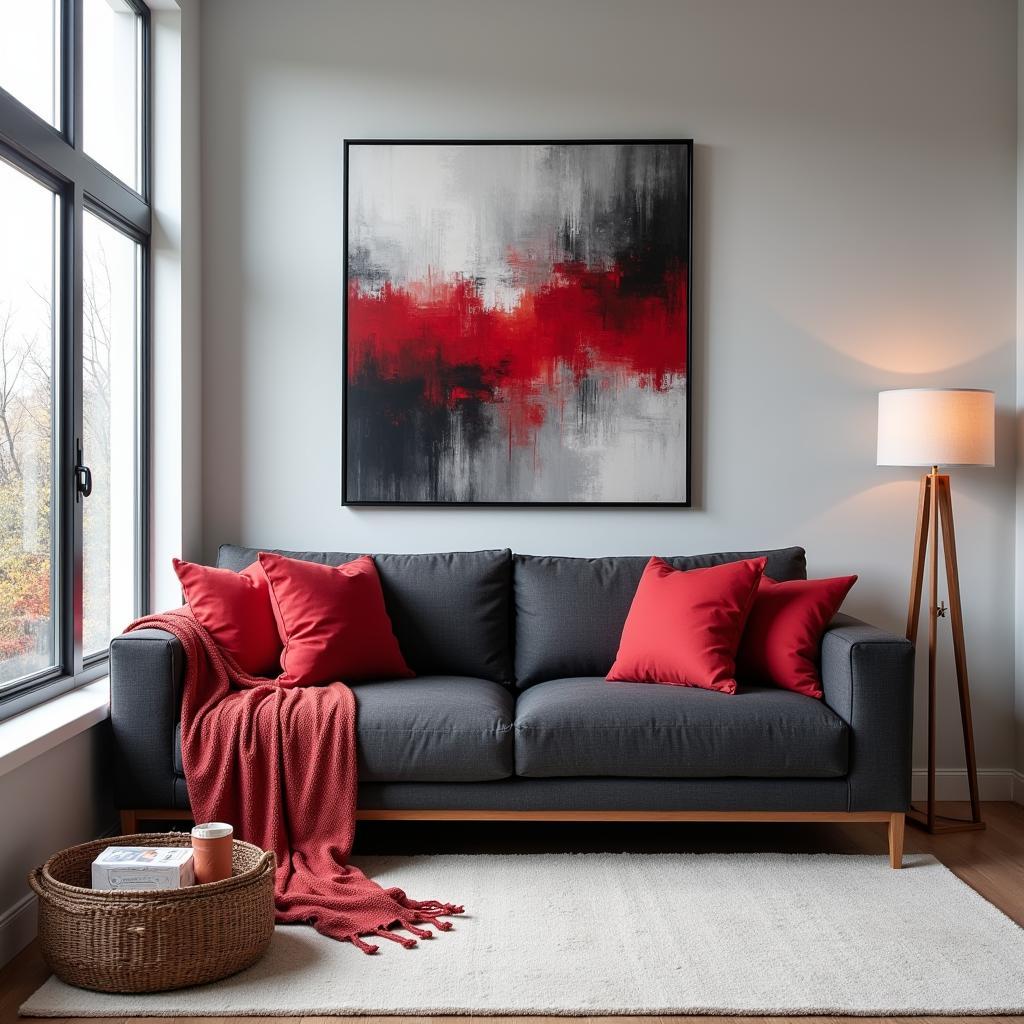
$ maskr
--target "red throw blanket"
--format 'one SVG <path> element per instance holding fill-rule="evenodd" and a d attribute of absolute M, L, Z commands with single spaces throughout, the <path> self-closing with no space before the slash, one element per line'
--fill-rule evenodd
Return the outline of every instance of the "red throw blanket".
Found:
<path fill-rule="evenodd" d="M 384 889 L 347 862 L 354 838 L 357 782 L 355 702 L 351 689 L 339 682 L 328 686 L 285 688 L 271 680 L 248 676 L 185 609 L 138 619 L 128 629 L 155 628 L 173 633 L 184 647 L 186 669 L 182 708 L 182 761 L 195 820 L 232 822 L 238 837 L 276 854 L 275 901 L 279 923 L 308 923 L 327 936 L 349 941 L 368 954 L 379 948 L 361 938 L 380 936 L 412 948 L 417 942 L 392 930 L 399 927 L 423 939 L 434 934 L 418 925 L 428 923 L 447 931 L 452 925 L 439 917 L 462 913 L 462 906 L 409 899 L 400 888 Z"/>

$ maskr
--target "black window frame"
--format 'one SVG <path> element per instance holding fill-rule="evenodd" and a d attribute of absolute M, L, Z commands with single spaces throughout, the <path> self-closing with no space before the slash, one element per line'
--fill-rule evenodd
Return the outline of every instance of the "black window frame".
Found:
<path fill-rule="evenodd" d="M 57 240 L 58 286 L 53 382 L 54 417 L 53 528 L 52 560 L 55 667 L 16 680 L 0 689 L 0 721 L 104 675 L 107 668 L 107 651 L 83 655 L 82 502 L 76 486 L 77 455 L 83 434 L 82 365 L 83 337 L 83 218 L 86 211 L 99 217 L 140 245 L 140 265 L 137 357 L 136 361 L 135 612 L 142 615 L 148 606 L 150 353 L 151 343 L 152 115 L 151 28 L 149 8 L 139 0 L 123 0 L 140 18 L 139 116 L 141 189 L 137 191 L 87 154 L 83 148 L 83 0 L 60 0 L 60 119 L 56 128 L 0 86 L 0 157 L 58 194 L 60 214 Z"/>

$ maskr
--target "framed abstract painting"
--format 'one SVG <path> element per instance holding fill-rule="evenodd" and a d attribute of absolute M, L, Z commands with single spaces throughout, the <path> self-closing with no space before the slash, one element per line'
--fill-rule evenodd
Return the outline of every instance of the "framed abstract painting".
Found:
<path fill-rule="evenodd" d="M 690 316 L 692 143 L 688 140 L 487 142 L 361 141 L 345 143 L 343 504 L 362 505 L 690 505 Z"/>

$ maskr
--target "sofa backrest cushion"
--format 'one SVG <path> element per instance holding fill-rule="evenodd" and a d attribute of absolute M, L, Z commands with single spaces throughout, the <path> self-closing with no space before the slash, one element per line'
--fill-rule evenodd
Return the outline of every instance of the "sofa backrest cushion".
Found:
<path fill-rule="evenodd" d="M 513 681 L 511 622 L 511 551 L 505 550 L 419 554 L 373 554 L 383 589 L 386 607 L 402 652 L 410 667 L 419 675 L 439 674 L 476 677 L 505 683 Z M 222 545 L 218 554 L 218 566 L 239 571 L 255 561 L 261 549 L 299 559 L 335 566 L 357 559 L 363 552 L 303 552 Z"/>
<path fill-rule="evenodd" d="M 515 602 L 515 675 L 518 687 L 525 688 L 547 679 L 606 675 L 615 659 L 621 632 L 649 556 L 624 556 L 593 558 L 517 555 L 512 559 Z M 663 559 L 676 569 L 692 569 L 764 556 L 768 559 L 765 574 L 778 581 L 807 578 L 804 548 L 793 547 L 766 551 L 733 552 L 667 557 Z"/>

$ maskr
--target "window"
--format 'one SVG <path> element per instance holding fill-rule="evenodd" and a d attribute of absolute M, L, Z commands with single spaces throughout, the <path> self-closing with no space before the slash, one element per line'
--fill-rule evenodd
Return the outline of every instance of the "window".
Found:
<path fill-rule="evenodd" d="M 83 13 L 83 105 L 84 150 L 126 183 L 138 190 L 141 177 L 140 114 L 139 90 L 141 63 L 141 18 L 125 0 L 84 0 Z"/>
<path fill-rule="evenodd" d="M 140 245 L 87 210 L 84 226 L 83 328 L 82 332 L 83 452 L 90 467 L 93 483 L 83 514 L 83 645 L 87 656 L 106 648 L 112 635 L 129 622 L 135 613 L 136 545 L 134 517 L 137 457 L 135 424 L 138 418 L 135 383 L 139 330 L 138 286 L 140 271 Z"/>
<path fill-rule="evenodd" d="M 0 86 L 54 127 L 59 127 L 60 73 L 59 50 L 60 0 L 0 0 Z"/>
<path fill-rule="evenodd" d="M 57 198 L 51 190 L 7 162 L 0 161 L 0 222 L 6 227 L 0 238 L 0 684 L 47 669 L 55 664 L 53 548 L 53 366 L 56 256 L 57 252 Z"/>
<path fill-rule="evenodd" d="M 148 274 L 151 213 L 148 202 L 148 13 L 136 0 L 0 0 L 0 305 L 0 719 L 104 672 L 109 639 L 145 609 L 147 345 Z"/>

